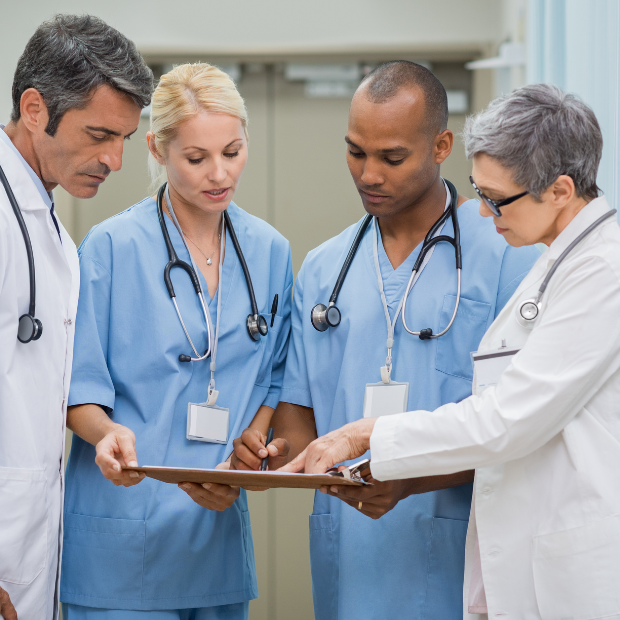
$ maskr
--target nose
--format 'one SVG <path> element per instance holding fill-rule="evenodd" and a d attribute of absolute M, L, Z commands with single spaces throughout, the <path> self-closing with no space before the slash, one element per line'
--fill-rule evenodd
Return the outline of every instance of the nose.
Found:
<path fill-rule="evenodd" d="M 360 179 L 365 185 L 370 186 L 382 185 L 385 181 L 385 180 L 378 167 L 370 158 L 367 158 L 362 167 L 362 173 Z"/>
<path fill-rule="evenodd" d="M 225 163 L 222 158 L 213 158 L 213 165 L 209 168 L 208 173 L 208 180 L 213 183 L 220 184 L 224 183 L 228 175 L 226 168 Z"/>
<path fill-rule="evenodd" d="M 118 171 L 122 168 L 123 151 L 124 143 L 123 139 L 118 141 L 110 141 L 106 146 L 107 148 L 100 158 L 100 163 L 104 164 L 112 171 Z"/>
<path fill-rule="evenodd" d="M 490 217 L 494 216 L 493 212 L 491 210 L 485 202 L 484 200 L 480 200 L 479 213 L 482 217 Z"/>

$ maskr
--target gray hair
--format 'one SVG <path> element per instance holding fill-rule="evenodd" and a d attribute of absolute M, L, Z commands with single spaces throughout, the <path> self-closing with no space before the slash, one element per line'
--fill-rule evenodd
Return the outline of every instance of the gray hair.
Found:
<path fill-rule="evenodd" d="M 20 102 L 22 94 L 29 88 L 34 88 L 40 93 L 48 109 L 49 121 L 45 131 L 51 136 L 55 135 L 61 119 L 68 110 L 86 108 L 95 89 L 104 84 L 128 95 L 141 109 L 149 105 L 153 88 L 153 74 L 137 50 L 133 42 L 99 18 L 89 15 L 57 15 L 52 19 L 41 24 L 28 42 L 18 62 L 12 89 L 12 108 L 11 120 L 16 123 L 20 118 Z"/>
<path fill-rule="evenodd" d="M 596 182 L 603 144 L 602 134 L 594 112 L 576 96 L 565 93 L 556 86 L 548 84 L 535 84 L 518 89 L 491 102 L 487 109 L 467 119 L 462 135 L 467 157 L 471 158 L 477 154 L 483 153 L 495 159 L 512 172 L 515 183 L 524 188 L 536 199 L 562 174 L 573 178 L 577 195 L 586 198 L 596 198 L 600 191 Z"/>

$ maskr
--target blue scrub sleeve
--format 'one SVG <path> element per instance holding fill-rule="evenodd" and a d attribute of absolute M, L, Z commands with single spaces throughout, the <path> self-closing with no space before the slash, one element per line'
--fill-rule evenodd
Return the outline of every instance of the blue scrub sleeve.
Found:
<path fill-rule="evenodd" d="M 303 289 L 305 268 L 303 264 L 296 279 L 293 297 L 293 304 L 291 322 L 291 334 L 286 363 L 286 367 L 280 401 L 312 408 L 313 407 L 307 371 L 303 334 Z"/>
<path fill-rule="evenodd" d="M 281 324 L 276 339 L 272 361 L 271 383 L 267 396 L 263 404 L 275 409 L 280 400 L 288 348 L 291 325 L 291 301 L 293 286 L 292 257 L 291 252 L 289 247 L 284 291 L 280 292 L 279 298 L 281 301 L 279 309 L 281 313 Z"/>
<path fill-rule="evenodd" d="M 505 305 L 515 292 L 521 282 L 529 272 L 541 254 L 536 246 L 529 246 L 517 248 L 508 245 L 503 256 L 495 308 L 495 318 L 498 315 Z"/>
<path fill-rule="evenodd" d="M 90 403 L 98 404 L 109 412 L 114 409 L 115 391 L 107 365 L 110 304 L 111 274 L 101 263 L 80 251 L 80 290 L 75 329 L 73 364 L 68 406 Z"/>

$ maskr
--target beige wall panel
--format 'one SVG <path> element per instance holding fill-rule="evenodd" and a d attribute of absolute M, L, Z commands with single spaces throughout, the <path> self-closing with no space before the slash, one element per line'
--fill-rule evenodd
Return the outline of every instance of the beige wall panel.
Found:
<path fill-rule="evenodd" d="M 246 73 L 238 86 L 240 92 L 245 101 L 249 120 L 249 157 L 240 185 L 234 197 L 235 203 L 246 211 L 268 221 L 269 211 L 268 207 L 269 195 L 270 165 L 268 154 L 268 113 L 267 82 L 264 69 L 255 73 Z"/>
<path fill-rule="evenodd" d="M 296 273 L 308 252 L 359 219 L 364 213 L 362 203 L 349 174 L 345 156 L 346 150 L 344 139 L 347 129 L 350 98 L 316 99 L 305 98 L 303 84 L 286 82 L 279 77 L 276 90 L 275 173 L 275 225 L 291 242 L 294 266 Z"/>

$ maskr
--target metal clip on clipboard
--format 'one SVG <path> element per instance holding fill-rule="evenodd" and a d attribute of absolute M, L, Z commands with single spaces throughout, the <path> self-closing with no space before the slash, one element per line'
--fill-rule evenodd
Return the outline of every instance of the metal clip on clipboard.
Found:
<path fill-rule="evenodd" d="M 328 470 L 328 474 L 335 477 L 343 477 L 347 479 L 367 485 L 372 484 L 362 480 L 361 471 L 362 471 L 370 466 L 371 459 L 366 459 L 354 464 L 341 471 L 334 469 Z"/>

